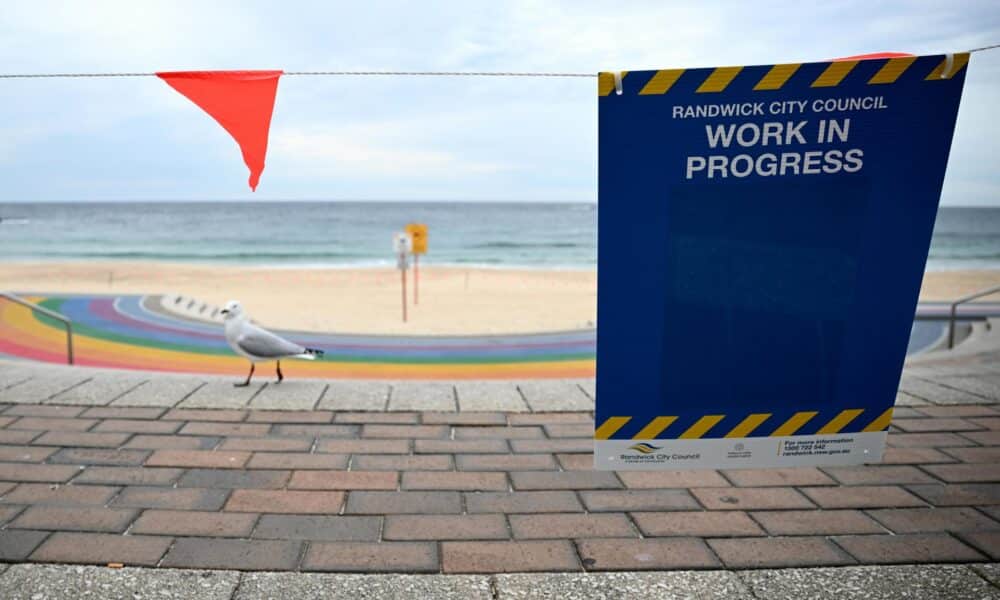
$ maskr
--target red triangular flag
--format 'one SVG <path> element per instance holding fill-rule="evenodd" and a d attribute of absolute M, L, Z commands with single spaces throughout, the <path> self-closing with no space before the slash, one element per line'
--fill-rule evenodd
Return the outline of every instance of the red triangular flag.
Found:
<path fill-rule="evenodd" d="M 210 115 L 234 138 L 241 148 L 245 164 L 250 170 L 249 186 L 255 191 L 264 167 L 270 125 L 279 77 L 284 71 L 213 71 L 157 72 L 159 77 Z"/>

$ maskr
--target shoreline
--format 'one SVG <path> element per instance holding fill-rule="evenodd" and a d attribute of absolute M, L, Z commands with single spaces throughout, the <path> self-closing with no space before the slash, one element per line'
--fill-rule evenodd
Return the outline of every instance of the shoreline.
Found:
<path fill-rule="evenodd" d="M 408 322 L 401 322 L 401 284 L 399 271 L 392 266 L 359 267 L 232 265 L 109 260 L 102 261 L 0 261 L 0 289 L 30 293 L 128 294 L 176 294 L 221 306 L 230 299 L 240 300 L 254 319 L 266 326 L 291 330 L 370 334 L 454 335 L 568 331 L 591 327 L 596 322 L 597 268 L 565 269 L 546 267 L 420 265 L 419 305 L 413 305 L 413 270 L 408 273 Z M 928 271 L 924 276 L 920 297 L 921 302 L 944 302 L 1000 283 L 1000 269 Z M 982 300 L 998 300 L 1000 294 Z"/>

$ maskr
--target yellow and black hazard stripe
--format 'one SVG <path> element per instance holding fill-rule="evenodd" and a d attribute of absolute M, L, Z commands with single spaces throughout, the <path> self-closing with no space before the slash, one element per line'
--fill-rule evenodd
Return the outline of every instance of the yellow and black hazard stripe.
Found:
<path fill-rule="evenodd" d="M 683 78 L 697 78 L 695 92 L 701 94 L 725 92 L 740 74 L 753 72 L 751 90 L 756 91 L 770 91 L 781 90 L 797 74 L 803 71 L 804 63 L 790 63 L 752 67 L 720 67 L 712 69 L 666 69 L 654 71 L 633 72 L 627 83 L 624 77 L 629 72 L 621 72 L 624 93 L 643 96 L 656 96 L 666 94 Z M 952 54 L 934 62 L 934 57 L 901 57 L 884 59 L 831 61 L 823 63 L 807 63 L 811 70 L 807 83 L 810 88 L 833 88 L 839 85 L 863 63 L 882 63 L 876 72 L 868 78 L 868 85 L 882 85 L 895 83 L 915 65 L 926 64 L 922 78 L 926 81 L 947 80 L 952 78 L 968 64 L 969 52 Z M 612 96 L 615 89 L 614 73 L 603 72 L 598 74 L 598 96 Z M 919 59 L 928 59 L 933 62 L 923 62 Z M 819 67 L 818 73 L 813 73 Z"/>
<path fill-rule="evenodd" d="M 679 416 L 658 416 L 642 423 L 632 424 L 633 418 L 628 416 L 612 416 L 602 421 L 595 431 L 595 440 L 622 439 L 649 440 L 658 439 L 742 438 L 749 437 L 779 437 L 800 434 L 807 425 L 813 425 L 820 411 L 800 411 L 776 420 L 774 413 L 755 413 L 747 415 L 737 421 L 730 415 L 715 414 L 701 416 L 685 427 L 671 427 L 679 420 Z M 846 409 L 825 420 L 814 430 L 810 428 L 810 434 L 827 435 L 850 432 L 876 432 L 886 430 L 890 425 L 893 407 L 875 415 L 863 409 Z M 719 425 L 728 420 L 728 425 Z"/>

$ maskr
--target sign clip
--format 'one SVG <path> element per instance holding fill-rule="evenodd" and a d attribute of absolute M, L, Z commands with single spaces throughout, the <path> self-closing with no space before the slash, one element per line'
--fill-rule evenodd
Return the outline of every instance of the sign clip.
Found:
<path fill-rule="evenodd" d="M 953 53 L 947 53 L 945 59 L 945 65 L 940 76 L 941 79 L 946 79 L 950 76 L 954 63 L 954 57 Z"/>
<path fill-rule="evenodd" d="M 622 76 L 621 72 L 615 71 L 613 73 L 616 92 L 617 95 L 622 95 L 623 91 L 622 84 Z"/>

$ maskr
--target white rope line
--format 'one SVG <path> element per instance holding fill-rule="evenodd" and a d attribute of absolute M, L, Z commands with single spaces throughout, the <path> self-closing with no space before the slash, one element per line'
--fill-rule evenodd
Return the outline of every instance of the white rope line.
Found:
<path fill-rule="evenodd" d="M 553 72 L 473 72 L 451 71 L 287 71 L 282 75 L 291 76 L 420 76 L 443 77 L 526 77 L 549 78 L 595 78 L 599 76 L 595 73 Z M 61 78 L 100 78 L 123 77 L 155 77 L 158 73 L 150 72 L 122 72 L 118 73 L 34 73 L 0 74 L 0 79 Z M 970 54 L 1000 48 L 1000 43 L 967 50 Z"/>

